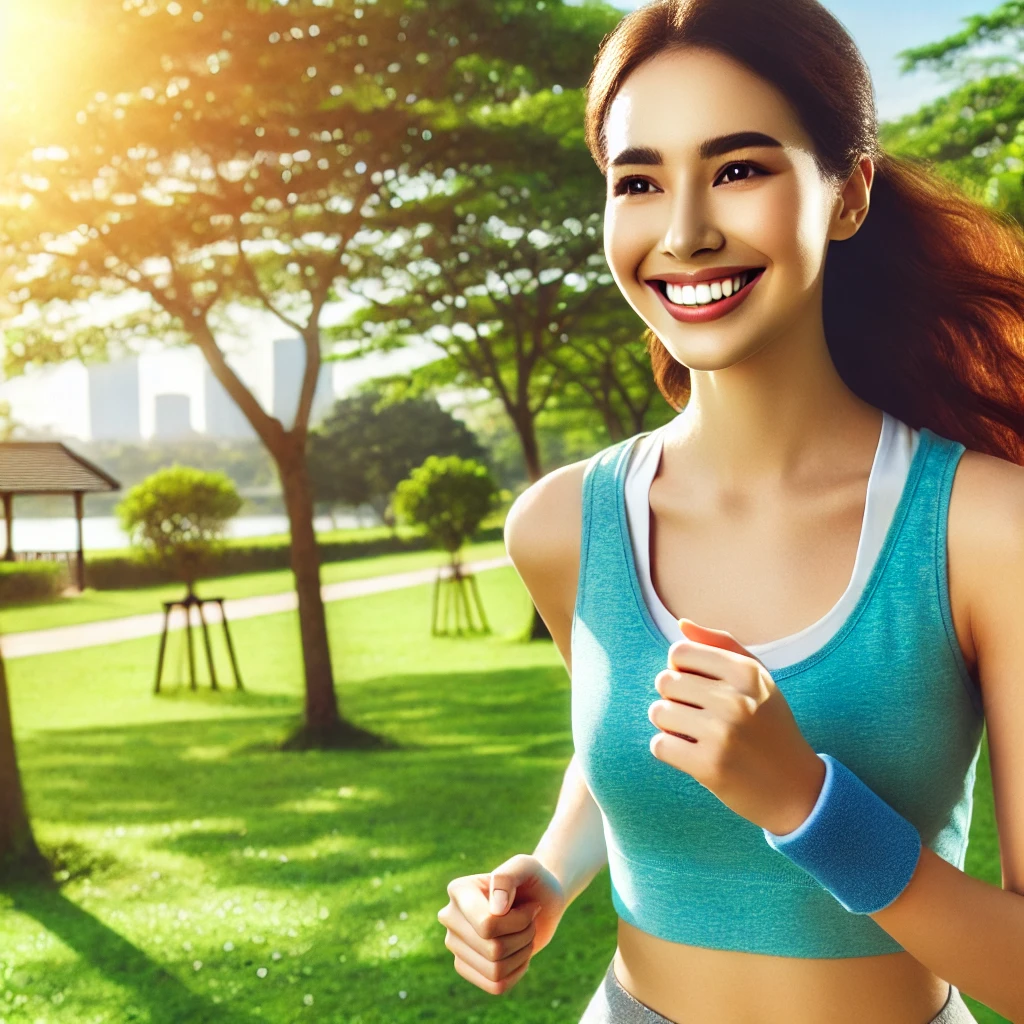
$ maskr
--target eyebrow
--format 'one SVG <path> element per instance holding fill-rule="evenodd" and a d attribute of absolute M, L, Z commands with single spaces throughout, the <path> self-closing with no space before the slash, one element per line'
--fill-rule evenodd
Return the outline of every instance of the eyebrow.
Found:
<path fill-rule="evenodd" d="M 782 143 L 770 136 L 756 131 L 742 131 L 705 140 L 699 146 L 698 153 L 701 160 L 707 160 L 739 149 L 755 147 L 771 147 L 782 148 Z M 634 165 L 662 165 L 664 161 L 661 151 L 650 147 L 627 147 L 609 162 L 609 166 Z"/>

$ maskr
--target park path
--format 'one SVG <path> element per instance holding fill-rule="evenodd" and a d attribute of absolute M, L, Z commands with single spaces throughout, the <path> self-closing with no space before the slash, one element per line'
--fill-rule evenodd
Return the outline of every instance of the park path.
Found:
<path fill-rule="evenodd" d="M 0 639 L 0 651 L 5 659 L 11 659 L 97 646 L 159 634 L 162 630 L 163 616 L 160 612 L 3 635 Z M 325 602 L 363 596 L 433 582 L 437 574 L 437 566 L 424 569 L 322 585 L 321 592 Z M 230 623 L 242 619 L 296 610 L 298 597 L 293 590 L 282 593 L 224 600 L 225 613 Z M 466 571 L 477 572 L 512 565 L 511 558 L 503 556 L 497 558 L 464 563 Z M 184 610 L 179 608 L 172 613 L 170 625 L 171 630 L 183 628 L 185 621 Z M 214 604 L 204 610 L 209 622 L 220 623 L 220 614 Z"/>

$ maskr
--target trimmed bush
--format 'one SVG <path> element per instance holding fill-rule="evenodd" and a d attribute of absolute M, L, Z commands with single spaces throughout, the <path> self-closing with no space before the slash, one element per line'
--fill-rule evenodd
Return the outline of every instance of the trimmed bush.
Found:
<path fill-rule="evenodd" d="M 0 606 L 10 605 L 18 603 L 47 600 L 57 597 L 69 583 L 66 563 L 61 562 L 37 560 L 39 561 L 16 562 L 0 561 Z"/>
<path fill-rule="evenodd" d="M 226 542 L 211 564 L 208 575 L 216 577 L 277 570 L 291 567 L 288 540 L 269 541 L 255 538 L 251 540 L 233 540 Z M 173 582 L 175 577 L 170 572 L 136 561 L 129 553 L 86 555 L 86 586 L 98 589 L 128 589 Z M 386 554 L 430 549 L 433 545 L 424 533 L 411 536 L 381 536 L 359 537 L 347 540 L 331 539 L 319 544 L 321 563 L 343 561 Z M 478 529 L 471 539 L 478 542 L 503 539 L 503 525 L 494 525 Z"/>

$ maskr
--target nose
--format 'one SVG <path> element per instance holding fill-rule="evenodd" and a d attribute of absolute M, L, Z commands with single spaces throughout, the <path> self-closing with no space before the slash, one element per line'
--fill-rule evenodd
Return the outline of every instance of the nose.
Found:
<path fill-rule="evenodd" d="M 688 262 L 693 254 L 708 249 L 713 251 L 721 248 L 723 241 L 722 232 L 713 225 L 708 205 L 693 192 L 681 188 L 675 195 L 670 207 L 668 219 L 660 244 L 662 253 L 676 258 L 683 262 Z"/>

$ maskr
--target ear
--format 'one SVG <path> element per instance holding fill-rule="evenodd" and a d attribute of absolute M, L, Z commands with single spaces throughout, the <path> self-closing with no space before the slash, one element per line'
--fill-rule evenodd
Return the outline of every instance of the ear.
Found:
<path fill-rule="evenodd" d="M 829 235 L 830 240 L 840 241 L 848 239 L 857 233 L 868 213 L 870 202 L 870 192 L 874 177 L 875 169 L 872 159 L 868 156 L 862 156 L 856 168 L 840 191 L 835 201 L 832 222 Z"/>

